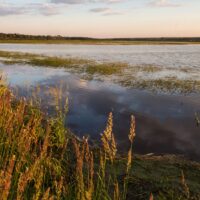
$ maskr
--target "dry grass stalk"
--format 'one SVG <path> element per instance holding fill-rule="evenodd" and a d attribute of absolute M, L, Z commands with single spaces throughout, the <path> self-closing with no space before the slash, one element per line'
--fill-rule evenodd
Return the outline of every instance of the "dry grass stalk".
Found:
<path fill-rule="evenodd" d="M 134 139 L 136 135 L 135 130 L 136 125 L 135 121 L 135 117 L 133 115 L 131 116 L 130 129 L 128 137 L 130 142 L 131 143 L 130 148 L 128 152 L 127 165 L 126 171 L 126 175 L 124 179 L 124 184 L 123 199 L 125 200 L 127 195 L 128 187 L 128 180 L 130 175 L 130 171 L 132 164 L 132 157 L 133 145 Z"/>
<path fill-rule="evenodd" d="M 86 200 L 92 200 L 92 196 L 94 191 L 94 185 L 93 181 L 94 175 L 94 165 L 93 154 L 91 151 L 89 155 L 88 170 L 88 178 L 87 183 L 88 181 L 88 186 L 85 194 L 86 198 Z"/>
<path fill-rule="evenodd" d="M 130 129 L 129 136 L 128 136 L 131 143 L 133 143 L 134 139 L 136 135 L 135 130 L 135 123 L 136 125 L 135 120 L 135 118 L 132 114 L 131 118 Z"/>
<path fill-rule="evenodd" d="M 189 199 L 190 199 L 190 191 L 185 179 L 185 176 L 183 170 L 181 172 L 181 182 L 183 190 L 183 194 L 185 194 L 186 198 Z"/>
<path fill-rule="evenodd" d="M 132 162 L 132 150 L 134 139 L 136 135 L 135 130 L 135 123 L 136 125 L 135 120 L 135 118 L 132 114 L 131 118 L 130 129 L 129 135 L 128 135 L 131 145 L 131 146 L 128 152 L 127 168 L 127 174 L 129 170 L 130 170 Z"/>
<path fill-rule="evenodd" d="M 49 198 L 50 188 L 48 188 L 45 192 L 41 200 L 49 200 Z"/>
<path fill-rule="evenodd" d="M 118 182 L 115 182 L 114 187 L 114 200 L 120 200 L 120 195 L 119 186 Z"/>
<path fill-rule="evenodd" d="M 148 200 L 154 200 L 153 194 L 151 192 L 150 199 Z"/>
<path fill-rule="evenodd" d="M 13 170 L 15 165 L 16 157 L 17 156 L 13 155 L 9 162 L 9 163 L 6 170 L 4 171 L 5 172 L 1 171 L 0 178 L 0 186 L 1 196 L 2 200 L 7 199 L 8 197 L 11 185 L 12 178 L 13 174 Z"/>
<path fill-rule="evenodd" d="M 112 113 L 110 113 L 108 119 L 105 131 L 103 133 L 101 136 L 101 140 L 103 145 L 103 149 L 106 157 L 107 158 L 113 163 L 114 160 L 116 156 L 117 150 L 117 148 L 113 132 L 113 117 Z"/>
<path fill-rule="evenodd" d="M 73 139 L 72 141 L 74 146 L 76 158 L 76 172 L 77 188 L 77 200 L 83 200 L 85 199 L 85 195 L 84 193 L 85 189 L 84 186 L 83 173 L 82 169 L 83 171 L 83 163 L 84 159 L 85 147 L 83 144 L 82 149 L 80 149 L 80 143 L 79 145 L 76 139 Z"/>

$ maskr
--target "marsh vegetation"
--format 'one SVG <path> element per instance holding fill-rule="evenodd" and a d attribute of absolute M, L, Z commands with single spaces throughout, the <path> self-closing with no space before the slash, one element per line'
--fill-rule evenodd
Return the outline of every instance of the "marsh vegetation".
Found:
<path fill-rule="evenodd" d="M 119 83 L 124 86 L 129 87 L 135 88 L 146 89 L 157 92 L 184 93 L 198 93 L 200 90 L 200 80 L 198 75 L 200 72 L 198 69 L 190 68 L 181 68 L 177 69 L 169 68 L 165 68 L 158 66 L 149 65 L 137 66 L 131 66 L 130 64 L 121 62 L 99 62 L 92 60 L 83 59 L 77 58 L 69 58 L 57 57 L 26 53 L 12 52 L 0 51 L 0 58 L 2 63 L 7 65 L 20 64 L 35 66 L 49 67 L 58 68 L 64 68 L 69 71 L 78 74 L 82 77 L 88 79 L 96 79 L 104 81 L 104 80 L 108 79 L 113 82 Z"/>

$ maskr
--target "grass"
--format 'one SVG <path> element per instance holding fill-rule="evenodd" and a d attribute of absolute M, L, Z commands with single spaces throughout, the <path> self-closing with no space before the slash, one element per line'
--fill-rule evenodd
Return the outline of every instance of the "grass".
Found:
<path fill-rule="evenodd" d="M 198 80 L 191 80 L 193 79 L 186 80 L 182 79 L 184 80 L 177 79 L 175 76 L 174 78 L 170 77 L 172 78 L 160 79 L 155 79 L 151 80 L 146 79 L 140 80 L 135 80 L 131 78 L 129 79 L 122 80 L 121 83 L 124 86 L 130 87 L 144 89 L 148 89 L 157 92 L 164 92 L 169 93 L 167 92 L 174 93 L 181 93 L 185 94 L 194 93 L 199 93 L 200 91 L 200 81 Z"/>
<path fill-rule="evenodd" d="M 33 58 L 27 61 L 28 64 L 37 66 L 41 66 L 56 67 L 54 68 L 59 67 L 70 67 L 78 65 L 86 64 L 90 62 L 89 61 L 81 59 L 66 58 L 50 57 L 45 57 L 39 58 L 35 57 L 37 58 Z"/>
<path fill-rule="evenodd" d="M 77 72 L 82 73 L 86 73 L 89 75 L 99 74 L 100 75 L 108 75 L 119 74 L 124 69 L 128 67 L 128 64 L 119 62 L 113 63 L 98 63 L 94 61 L 84 59 L 74 58 L 49 57 L 35 54 L 31 54 L 14 52 L 10 52 L 0 51 L 0 57 L 10 59 L 8 60 L 4 60 L 0 61 L 6 64 L 29 64 L 29 65 L 46 67 L 63 68 L 70 69 Z"/>
<path fill-rule="evenodd" d="M 4 51 L 0 51 L 0 57 L 11 59 L 33 59 L 31 58 L 39 57 L 38 55 L 27 53 L 12 52 Z"/>
<path fill-rule="evenodd" d="M 9 90 L 1 85 L 0 92 L 0 170 L 0 190 L 2 199 L 75 199 L 79 200 L 100 199 L 124 199 L 127 195 L 126 191 L 122 189 L 122 193 L 119 192 L 118 183 L 118 178 L 115 170 L 109 175 L 106 174 L 107 168 L 111 168 L 115 169 L 116 161 L 116 145 L 112 131 L 112 114 L 109 115 L 108 123 L 102 137 L 102 148 L 94 150 L 89 146 L 87 138 L 79 139 L 74 136 L 64 125 L 64 114 L 67 109 L 67 105 L 60 108 L 60 104 L 56 106 L 57 114 L 53 117 L 48 118 L 40 110 L 29 104 L 24 100 L 14 100 Z M 125 173 L 130 173 L 126 169 Z M 114 186 L 114 192 L 111 191 Z M 124 188 L 128 182 L 124 184 Z M 130 168 L 131 162 L 128 165 Z M 59 96 L 57 97 L 59 102 Z"/>
<path fill-rule="evenodd" d="M 152 73 L 158 72 L 162 70 L 162 68 L 157 66 L 149 65 L 146 65 L 142 66 L 134 66 L 133 71 L 137 73 L 137 72 L 141 72 Z"/>
<path fill-rule="evenodd" d="M 145 200 L 150 198 L 151 194 L 158 200 L 171 199 L 189 200 L 190 199 L 198 200 L 200 197 L 200 164 L 193 162 L 174 156 L 145 156 L 133 155 L 136 122 L 134 116 L 131 117 L 130 126 L 130 131 L 128 135 L 130 146 L 127 156 L 118 154 L 117 144 L 113 131 L 113 116 L 110 112 L 105 130 L 101 135 L 101 147 L 94 147 L 89 145 L 88 138 L 78 139 L 71 131 L 65 127 L 64 122 L 65 115 L 68 110 L 68 104 L 61 106 L 60 92 L 57 90 L 52 90 L 57 106 L 55 106 L 56 115 L 48 116 L 40 110 L 38 106 L 25 99 L 20 99 L 16 100 L 15 96 L 3 85 L 3 79 L 0 77 L 0 191 L 2 199 L 15 199 L 19 200 L 24 199 L 47 199 L 96 200 L 123 200 L 128 199 Z"/>
<path fill-rule="evenodd" d="M 91 74 L 89 75 L 93 75 L 97 73 L 100 74 L 104 75 L 108 75 L 119 74 L 123 72 L 123 68 L 124 69 L 128 67 L 128 64 L 124 63 L 102 63 L 104 64 L 88 65 L 86 69 L 86 73 Z"/>

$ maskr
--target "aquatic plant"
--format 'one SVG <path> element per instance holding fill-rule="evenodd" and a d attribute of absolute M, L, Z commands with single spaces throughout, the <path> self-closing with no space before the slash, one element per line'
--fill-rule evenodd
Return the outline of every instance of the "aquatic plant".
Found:
<path fill-rule="evenodd" d="M 195 119 L 198 127 L 200 124 L 200 118 L 198 114 L 199 113 L 195 113 Z"/>

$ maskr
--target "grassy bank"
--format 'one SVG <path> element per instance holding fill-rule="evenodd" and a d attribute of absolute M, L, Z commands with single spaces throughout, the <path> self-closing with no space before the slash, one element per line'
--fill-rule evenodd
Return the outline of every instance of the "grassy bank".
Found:
<path fill-rule="evenodd" d="M 48 116 L 32 103 L 24 99 L 17 100 L 5 86 L 0 86 L 0 191 L 2 199 L 30 199 L 65 199 L 90 200 L 94 199 L 117 200 L 129 199 L 144 200 L 153 198 L 158 200 L 169 199 L 181 199 L 179 200 L 191 199 L 198 200 L 200 197 L 200 164 L 193 162 L 174 156 L 139 156 L 133 154 L 136 122 L 132 115 L 130 125 L 130 132 L 126 134 L 129 138 L 130 146 L 129 152 L 125 155 L 119 155 L 117 149 L 117 144 L 112 130 L 113 124 L 113 117 L 111 112 L 109 115 L 105 130 L 101 135 L 101 147 L 93 147 L 89 145 L 87 138 L 79 139 L 74 136 L 69 129 L 65 128 L 64 123 L 64 118 L 65 114 L 68 110 L 67 101 L 65 106 L 61 106 L 59 96 L 55 95 L 55 100 L 57 103 L 54 116 Z M 2 78 L 0 84 L 3 84 Z"/>

